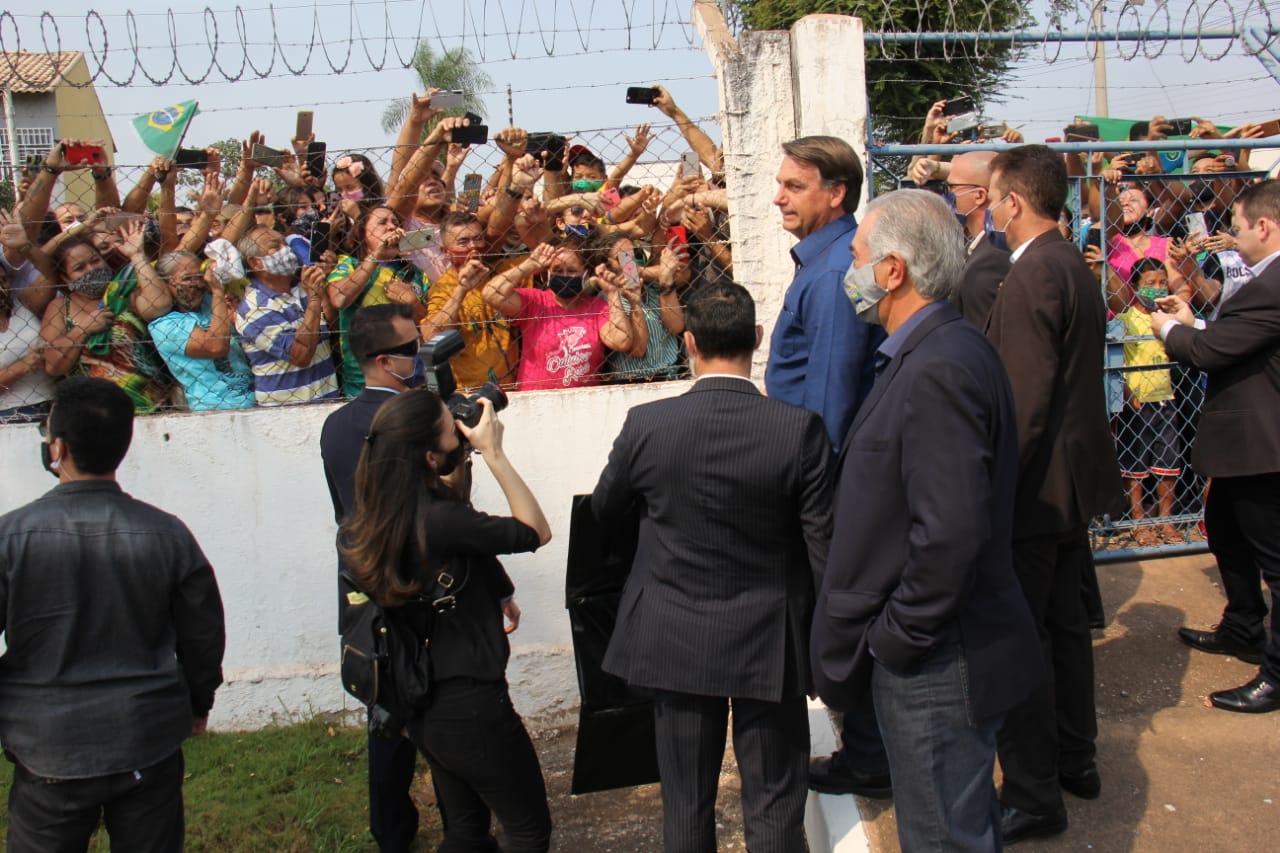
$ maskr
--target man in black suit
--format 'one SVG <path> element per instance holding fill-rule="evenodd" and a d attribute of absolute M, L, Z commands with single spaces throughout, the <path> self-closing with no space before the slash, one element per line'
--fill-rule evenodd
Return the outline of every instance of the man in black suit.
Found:
<path fill-rule="evenodd" d="M 1123 494 L 1104 394 L 1103 374 L 1106 311 L 1099 287 L 1080 251 L 1061 236 L 1056 223 L 1067 196 L 1067 173 L 1062 158 L 1043 146 L 1031 145 L 1004 151 L 992 161 L 991 212 L 993 228 L 1007 234 L 1012 264 L 992 308 L 986 331 L 1007 369 L 1013 393 L 1020 456 L 1014 527 L 1014 566 L 1038 628 L 1047 675 L 1028 701 L 1010 711 L 999 737 L 999 755 L 1005 779 L 1002 794 L 1005 843 L 1057 834 L 1068 827 L 1061 789 L 1091 800 L 1099 795 L 1101 783 L 1096 764 L 1096 721 L 1091 634 L 1081 588 L 1092 561 L 1087 532 L 1090 518 L 1116 505 Z"/>
<path fill-rule="evenodd" d="M 1222 305 L 1218 318 L 1207 324 L 1195 318 L 1186 302 L 1174 296 L 1161 301 L 1161 307 L 1176 313 L 1152 313 L 1152 332 L 1163 337 L 1169 357 L 1208 372 L 1208 383 L 1191 462 L 1199 475 L 1212 478 L 1205 513 L 1210 549 L 1217 559 L 1227 601 L 1220 624 L 1207 632 L 1182 627 L 1178 637 L 1194 648 L 1212 653 L 1232 655 L 1263 665 L 1253 680 L 1239 687 L 1210 694 L 1214 707 L 1237 712 L 1262 713 L 1280 709 L 1280 538 L 1280 184 L 1273 180 L 1249 187 L 1235 200 L 1232 231 L 1243 259 L 1252 266 L 1253 279 Z M 1259 580 L 1269 586 L 1272 598 L 1269 641 L 1264 623 L 1267 611 Z"/>
<path fill-rule="evenodd" d="M 320 440 L 324 471 L 338 525 L 343 523 L 354 507 L 355 470 L 373 419 L 381 404 L 421 380 L 421 364 L 418 360 L 419 335 L 410 306 L 393 303 L 362 308 L 352 318 L 347 340 L 365 378 L 365 385 L 360 394 L 328 416 L 322 428 Z M 408 738 L 389 739 L 370 733 L 368 740 L 369 766 L 370 830 L 383 853 L 402 853 L 410 848 L 417 834 L 418 813 L 409 792 L 415 772 L 416 748 Z M 339 630 L 342 626 L 347 595 L 356 590 L 339 574 Z"/>
<path fill-rule="evenodd" d="M 843 708 L 870 690 L 889 759 L 901 849 L 999 850 L 1000 808 L 992 779 L 997 731 L 1006 711 L 1029 695 L 1041 669 L 1031 615 L 1013 571 L 1011 543 L 1017 456 L 1012 396 L 1003 366 L 991 343 L 946 300 L 963 270 L 963 237 L 947 205 L 932 192 L 903 189 L 873 200 L 853 243 L 852 296 L 860 318 L 885 327 L 889 337 L 879 346 L 876 384 L 856 416 L 842 452 L 836 490 L 835 531 L 815 614 L 811 650 L 818 692 L 830 707 Z"/>
<path fill-rule="evenodd" d="M 750 850 L 803 850 L 809 735 L 805 696 L 809 688 L 808 639 L 816 584 L 825 563 L 830 533 L 829 438 L 818 415 L 761 395 L 750 377 L 751 357 L 762 336 L 750 295 L 738 284 L 712 284 L 697 293 L 686 309 L 684 340 L 698 380 L 686 394 L 631 409 L 592 496 L 592 509 L 601 520 L 618 516 L 639 499 L 645 507 L 636 555 L 619 604 L 617 622 L 604 659 L 604 669 L 654 693 L 657 749 L 664 810 L 664 850 L 668 853 L 712 853 L 716 850 L 714 805 L 730 706 L 733 712 L 734 747 L 740 771 L 746 843 Z"/>
<path fill-rule="evenodd" d="M 961 279 L 952 296 L 952 300 L 962 316 L 981 329 L 985 327 L 1001 283 L 1010 268 L 1008 248 L 1003 245 L 1003 239 L 993 242 L 995 236 L 987 232 L 988 209 L 990 205 L 990 164 L 997 154 L 991 151 L 964 152 L 953 159 L 946 183 L 951 202 L 958 219 L 962 218 L 967 257 Z"/>

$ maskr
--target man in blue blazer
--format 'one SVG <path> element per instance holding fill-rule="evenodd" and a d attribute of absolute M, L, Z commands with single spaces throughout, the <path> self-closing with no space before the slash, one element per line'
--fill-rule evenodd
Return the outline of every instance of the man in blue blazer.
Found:
<path fill-rule="evenodd" d="M 741 776 L 745 840 L 750 851 L 803 851 L 809 736 L 805 696 L 810 687 L 807 646 L 815 589 L 825 562 L 830 533 L 829 439 L 819 415 L 762 395 L 750 378 L 752 353 L 762 336 L 750 295 L 738 284 L 711 284 L 699 290 L 686 309 L 684 339 L 698 380 L 686 394 L 631 408 L 591 499 L 596 518 L 617 517 L 639 500 L 644 506 L 635 558 L 619 604 L 616 624 L 603 662 L 605 670 L 654 693 L 656 741 L 664 814 L 665 853 L 714 853 L 716 847 L 714 806 L 731 707 L 735 753 Z"/>
<path fill-rule="evenodd" d="M 992 779 L 997 733 L 1005 712 L 1027 696 L 1041 674 L 1035 627 L 1012 565 L 1012 523 L 1018 461 L 1012 396 L 1007 375 L 993 346 L 946 298 L 962 275 L 965 251 L 959 226 L 945 202 L 929 192 L 902 189 L 874 200 L 853 242 L 854 265 L 845 281 L 861 319 L 885 326 L 889 336 L 877 349 L 877 381 L 855 418 L 839 462 L 832 545 L 814 616 L 811 651 L 817 690 L 827 704 L 840 710 L 870 690 L 889 759 L 901 849 L 1000 850 L 1000 807 Z"/>

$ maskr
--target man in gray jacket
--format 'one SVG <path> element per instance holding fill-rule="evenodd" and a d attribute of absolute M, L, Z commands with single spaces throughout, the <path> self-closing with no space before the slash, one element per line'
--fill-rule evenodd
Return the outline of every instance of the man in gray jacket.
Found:
<path fill-rule="evenodd" d="M 181 520 L 126 495 L 114 477 L 132 439 L 133 405 L 125 392 L 106 379 L 70 378 L 59 384 L 47 423 L 43 427 L 42 461 L 60 484 L 38 500 L 0 517 L 0 622 L 8 649 L 0 659 L 0 742 L 15 767 L 9 802 L 8 851 L 83 849 L 103 818 L 114 848 L 135 851 L 180 851 L 184 838 L 182 741 L 203 731 L 219 683 L 225 638 L 222 604 L 212 567 Z"/>

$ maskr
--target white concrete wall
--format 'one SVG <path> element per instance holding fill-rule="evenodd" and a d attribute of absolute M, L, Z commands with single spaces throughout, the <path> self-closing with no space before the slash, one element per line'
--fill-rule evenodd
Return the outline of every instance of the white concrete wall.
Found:
<path fill-rule="evenodd" d="M 137 419 L 133 444 L 118 475 L 124 490 L 177 515 L 190 526 L 215 568 L 226 610 L 228 642 L 224 666 L 226 679 L 210 719 L 214 728 L 253 728 L 292 716 L 354 707 L 337 680 L 335 523 L 319 456 L 319 431 L 333 404 L 225 413 L 163 415 Z M 537 553 L 503 559 L 515 583 L 524 618 L 513 642 L 512 689 L 517 708 L 526 716 L 545 717 L 576 710 L 578 698 L 564 598 L 564 580 L 571 496 L 592 490 L 627 410 L 633 405 L 684 391 L 687 382 L 515 394 L 503 416 L 507 453 L 539 499 L 552 525 L 554 540 Z M 0 513 L 16 508 L 46 492 L 54 482 L 39 464 L 39 437 L 34 425 L 0 426 L 0 456 L 4 472 L 0 489 Z M 489 512 L 506 513 L 505 499 L 481 462 L 476 462 L 475 505 Z"/>

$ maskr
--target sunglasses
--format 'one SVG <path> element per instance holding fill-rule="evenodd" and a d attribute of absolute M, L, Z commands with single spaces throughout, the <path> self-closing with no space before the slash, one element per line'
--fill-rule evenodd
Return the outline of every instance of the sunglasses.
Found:
<path fill-rule="evenodd" d="M 372 353 L 370 357 L 387 356 L 412 357 L 418 354 L 420 347 L 419 341 L 415 338 L 394 347 Z"/>
<path fill-rule="evenodd" d="M 586 216 L 587 208 L 583 206 L 573 206 L 568 209 L 571 214 L 578 217 Z"/>

